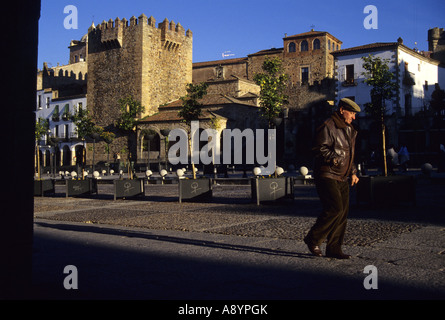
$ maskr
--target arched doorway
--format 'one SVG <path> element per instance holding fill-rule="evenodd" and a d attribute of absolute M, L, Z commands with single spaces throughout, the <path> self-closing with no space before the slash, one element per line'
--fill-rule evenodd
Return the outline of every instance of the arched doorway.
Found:
<path fill-rule="evenodd" d="M 75 148 L 75 158 L 76 156 L 75 164 L 81 166 L 82 166 L 85 164 L 84 157 L 84 151 L 85 149 L 83 145 L 77 145 Z"/>
<path fill-rule="evenodd" d="M 148 130 L 145 129 L 141 131 L 139 142 L 139 153 L 138 151 L 139 162 L 147 165 L 147 168 L 157 161 L 159 160 L 160 148 L 160 143 L 161 139 L 159 133 L 153 130 L 148 129 Z"/>
<path fill-rule="evenodd" d="M 62 165 L 65 166 L 70 166 L 71 164 L 71 153 L 70 149 L 68 145 L 65 145 L 62 150 L 63 150 Z"/>
<path fill-rule="evenodd" d="M 44 165 L 44 167 L 50 167 L 50 163 L 51 155 L 50 150 L 46 149 L 48 150 L 45 150 Z"/>

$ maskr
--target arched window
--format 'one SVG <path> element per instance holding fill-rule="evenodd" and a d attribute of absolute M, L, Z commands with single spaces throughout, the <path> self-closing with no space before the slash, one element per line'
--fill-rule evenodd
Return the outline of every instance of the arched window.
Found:
<path fill-rule="evenodd" d="M 313 42 L 313 50 L 321 49 L 320 48 L 320 41 L 319 39 L 315 39 Z"/>
<path fill-rule="evenodd" d="M 300 51 L 308 51 L 308 42 L 305 40 L 303 40 L 300 45 Z"/>
<path fill-rule="evenodd" d="M 294 42 L 290 42 L 292 43 L 289 43 L 288 50 L 288 52 L 296 52 L 296 44 Z"/>
<path fill-rule="evenodd" d="M 331 43 L 329 39 L 328 42 L 328 50 L 331 50 Z"/>

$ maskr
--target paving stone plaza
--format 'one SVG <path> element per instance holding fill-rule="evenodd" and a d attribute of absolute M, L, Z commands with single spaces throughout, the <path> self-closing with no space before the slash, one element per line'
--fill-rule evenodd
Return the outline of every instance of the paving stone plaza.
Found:
<path fill-rule="evenodd" d="M 221 180 L 214 183 L 212 200 L 204 202 L 178 203 L 178 183 L 160 184 L 145 184 L 145 196 L 129 199 L 113 199 L 113 185 L 104 178 L 98 185 L 98 193 L 84 197 L 66 197 L 64 181 L 57 182 L 54 195 L 34 198 L 35 238 L 34 273 L 39 275 L 36 279 L 36 289 L 41 298 L 134 299 L 285 299 L 443 299 L 445 295 L 445 209 L 445 185 L 441 176 L 426 177 L 419 172 L 411 172 L 416 178 L 416 205 L 403 203 L 386 206 L 372 206 L 355 202 L 355 189 L 351 188 L 351 207 L 345 239 L 345 251 L 353 256 L 347 261 L 312 256 L 303 242 L 303 238 L 315 220 L 321 208 L 314 184 L 295 185 L 293 198 L 258 205 L 252 201 L 250 184 L 227 184 Z M 79 290 L 65 290 L 61 284 L 63 278 L 60 269 L 69 264 L 78 265 L 79 275 Z M 374 265 L 379 272 L 379 287 L 375 290 L 364 290 L 364 267 Z M 62 253 L 50 254 L 50 248 Z"/>

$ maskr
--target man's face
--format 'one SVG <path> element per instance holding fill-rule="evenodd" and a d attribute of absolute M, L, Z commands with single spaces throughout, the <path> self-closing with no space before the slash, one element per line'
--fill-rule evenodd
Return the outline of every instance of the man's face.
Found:
<path fill-rule="evenodd" d="M 344 119 L 345 123 L 350 124 L 351 124 L 354 119 L 355 121 L 356 112 L 351 111 L 341 108 L 340 109 L 340 113 Z"/>

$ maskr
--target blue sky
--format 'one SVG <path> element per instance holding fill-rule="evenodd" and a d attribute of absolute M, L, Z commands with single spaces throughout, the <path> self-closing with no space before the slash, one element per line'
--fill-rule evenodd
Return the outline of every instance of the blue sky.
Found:
<path fill-rule="evenodd" d="M 198 62 L 222 59 L 222 53 L 229 52 L 235 57 L 243 57 L 264 49 L 282 47 L 284 34 L 291 35 L 309 31 L 312 27 L 318 31 L 327 31 L 343 42 L 342 48 L 346 48 L 376 42 L 396 42 L 398 37 L 402 37 L 405 45 L 414 49 L 416 41 L 418 50 L 427 50 L 427 29 L 434 27 L 445 27 L 445 0 L 415 0 L 394 1 L 356 0 L 340 1 L 324 0 L 312 1 L 278 0 L 170 0 L 163 1 L 142 0 L 42 0 L 39 26 L 39 48 L 38 67 L 42 68 L 44 60 L 53 66 L 67 64 L 69 57 L 68 47 L 71 40 L 78 40 L 85 34 L 93 21 L 96 25 L 105 20 L 120 18 L 130 19 L 133 15 L 137 17 L 143 13 L 149 17 L 153 16 L 158 24 L 166 18 L 182 25 L 186 29 L 193 31 L 193 61 Z M 65 29 L 64 21 L 68 14 L 63 13 L 66 5 L 74 5 L 78 12 L 78 29 Z M 374 5 L 377 9 L 377 29 L 366 29 L 362 23 L 368 14 L 362 12 L 367 5 Z"/>

